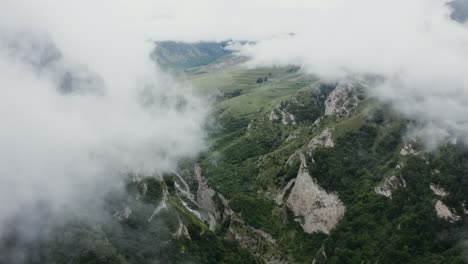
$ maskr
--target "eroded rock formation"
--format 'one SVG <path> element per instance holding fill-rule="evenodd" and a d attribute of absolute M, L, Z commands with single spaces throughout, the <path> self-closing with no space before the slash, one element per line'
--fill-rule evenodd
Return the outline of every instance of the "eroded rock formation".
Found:
<path fill-rule="evenodd" d="M 304 155 L 301 154 L 301 165 L 293 188 L 292 189 L 287 201 L 287 205 L 295 215 L 297 220 L 303 228 L 305 232 L 310 233 L 321 232 L 328 234 L 336 225 L 343 216 L 345 212 L 345 207 L 339 198 L 337 194 L 327 192 L 309 175 Z"/>

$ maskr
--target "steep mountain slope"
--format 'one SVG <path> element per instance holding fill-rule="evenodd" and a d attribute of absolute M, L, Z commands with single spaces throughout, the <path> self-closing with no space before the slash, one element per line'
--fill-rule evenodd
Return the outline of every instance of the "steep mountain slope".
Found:
<path fill-rule="evenodd" d="M 349 78 L 330 83 L 304 73 L 297 66 L 247 69 L 241 65 L 246 60 L 227 53 L 208 64 L 203 60 L 199 61 L 201 66 L 187 71 L 178 81 L 193 85 L 199 92 L 213 98 L 214 109 L 209 148 L 195 160 L 181 161 L 179 170 L 169 175 L 152 176 L 130 176 L 125 189 L 109 194 L 104 215 L 100 221 L 86 220 L 73 221 L 60 228 L 52 240 L 44 242 L 48 249 L 30 262 L 45 263 L 424 263 L 463 263 L 466 248 L 468 184 L 468 151 L 461 145 L 449 144 L 432 153 L 425 152 L 418 139 L 405 139 L 405 128 L 412 121 L 404 120 L 392 112 L 389 106 L 383 105 L 366 95 L 366 88 L 379 80 L 369 77 Z M 186 56 L 185 52 L 171 56 Z"/>
<path fill-rule="evenodd" d="M 364 87 L 373 83 L 372 79 L 346 79 L 333 84 L 321 82 L 312 76 L 307 76 L 293 66 L 248 70 L 241 67 L 232 67 L 209 71 L 202 68 L 189 77 L 191 83 L 217 98 L 217 119 L 221 123 L 213 135 L 213 143 L 209 151 L 200 160 L 201 168 L 210 186 L 226 197 L 232 210 L 243 221 L 231 221 L 226 235 L 241 241 L 241 245 L 268 262 L 281 261 L 285 262 L 370 263 L 420 263 L 428 261 L 435 263 L 454 263 L 463 261 L 462 253 L 466 232 L 465 215 L 467 156 L 463 146 L 448 145 L 433 153 L 425 153 L 416 139 L 409 141 L 404 138 L 404 131 L 409 122 L 392 113 L 390 108 L 366 97 Z M 267 233 L 261 236 L 244 231 L 253 228 Z M 443 159 L 446 168 L 443 173 L 439 167 Z"/>

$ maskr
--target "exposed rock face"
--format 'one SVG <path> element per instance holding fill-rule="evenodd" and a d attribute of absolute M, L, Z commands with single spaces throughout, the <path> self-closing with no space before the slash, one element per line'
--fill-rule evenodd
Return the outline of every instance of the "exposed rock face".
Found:
<path fill-rule="evenodd" d="M 218 196 L 222 203 L 224 208 L 223 211 L 223 220 L 233 215 L 234 211 L 230 208 L 228 200 L 220 193 L 218 193 Z"/>
<path fill-rule="evenodd" d="M 310 155 L 311 155 L 313 150 L 318 147 L 321 146 L 329 148 L 333 148 L 335 146 L 334 142 L 332 138 L 332 129 L 328 128 L 325 128 L 319 135 L 315 137 L 309 142 L 307 146 L 309 156 Z"/>
<path fill-rule="evenodd" d="M 204 179 L 201 173 L 201 167 L 197 163 L 194 168 L 194 171 L 196 179 L 198 183 L 197 197 L 197 201 L 203 209 L 205 209 L 209 211 L 213 211 L 215 210 L 215 206 L 213 200 L 213 198 L 216 193 L 215 191 L 208 186 L 206 179 Z"/>
<path fill-rule="evenodd" d="M 374 189 L 376 193 L 384 196 L 391 199 L 392 195 L 392 192 L 398 189 L 398 188 L 405 187 L 406 185 L 405 181 L 400 177 L 393 175 L 382 180 Z"/>
<path fill-rule="evenodd" d="M 197 201 L 200 207 L 208 212 L 208 217 L 209 227 L 211 231 L 215 230 L 217 222 L 221 217 L 219 212 L 216 207 L 214 199 L 216 192 L 208 186 L 207 180 L 203 177 L 201 171 L 201 167 L 196 163 L 194 170 L 195 176 L 198 183 L 197 197 Z"/>
<path fill-rule="evenodd" d="M 358 99 L 356 91 L 356 88 L 360 83 L 355 80 L 347 79 L 340 82 L 327 98 L 325 102 L 325 115 L 334 115 L 340 117 L 347 117 L 353 115 L 355 111 L 358 104 Z"/>
<path fill-rule="evenodd" d="M 267 233 L 262 230 L 246 225 L 244 221 L 239 217 L 237 215 L 233 215 L 231 219 L 230 225 L 228 231 L 231 236 L 240 243 L 240 246 L 249 249 L 253 254 L 257 255 L 258 250 L 261 246 L 261 244 L 266 242 L 271 245 L 276 246 L 277 242 L 271 235 Z"/>
<path fill-rule="evenodd" d="M 300 158 L 300 155 L 303 155 L 301 149 L 296 150 L 291 156 L 290 156 L 286 162 L 287 167 L 288 166 L 291 166 L 295 160 Z"/>
<path fill-rule="evenodd" d="M 432 184 L 430 184 L 430 188 L 433 192 L 436 195 L 441 197 L 445 197 L 449 194 L 446 190 L 439 186 Z"/>
<path fill-rule="evenodd" d="M 438 200 L 435 205 L 435 208 L 437 216 L 441 219 L 443 219 L 451 223 L 453 223 L 461 219 L 461 217 L 459 216 L 444 204 L 442 201 Z"/>
<path fill-rule="evenodd" d="M 271 259 L 275 259 L 275 256 L 277 244 L 276 240 L 269 234 L 259 229 L 252 227 L 245 223 L 240 214 L 236 213 L 230 208 L 228 200 L 220 193 L 215 193 L 221 202 L 223 207 L 222 211 L 221 220 L 225 223 L 229 223 L 227 235 L 231 238 L 239 242 L 240 246 L 248 250 L 253 254 L 257 256 L 261 256 L 267 264 Z M 271 248 L 274 249 L 268 252 L 267 257 L 263 251 L 266 248 Z"/>
<path fill-rule="evenodd" d="M 406 143 L 402 149 L 401 148 L 400 155 L 405 156 L 413 155 L 414 156 L 419 154 L 420 152 L 415 149 L 413 144 L 411 143 Z"/>
<path fill-rule="evenodd" d="M 269 120 L 272 121 L 280 121 L 285 125 L 291 124 L 294 125 L 296 124 L 295 118 L 292 114 L 288 112 L 287 107 L 288 103 L 280 103 L 274 108 L 272 110 L 269 116 Z"/>
<path fill-rule="evenodd" d="M 174 175 L 176 175 L 180 181 L 180 182 L 182 185 L 182 186 L 177 182 L 175 182 L 175 185 L 177 192 L 181 194 L 192 203 L 198 206 L 199 206 L 193 194 L 192 193 L 188 184 L 185 180 L 180 174 L 175 171 L 173 171 Z"/>
<path fill-rule="evenodd" d="M 297 218 L 305 232 L 309 233 L 320 232 L 327 234 L 333 229 L 345 213 L 345 207 L 336 194 L 332 193 L 328 193 L 320 186 L 316 182 L 308 173 L 304 155 L 301 154 L 301 164 L 296 181 L 287 200 L 287 205 Z"/>

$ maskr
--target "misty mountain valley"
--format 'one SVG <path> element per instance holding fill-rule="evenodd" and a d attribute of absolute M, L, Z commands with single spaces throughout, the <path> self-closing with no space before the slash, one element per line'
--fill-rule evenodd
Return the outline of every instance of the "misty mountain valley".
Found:
<path fill-rule="evenodd" d="M 270 1 L 262 0 L 232 2 L 207 0 L 187 1 L 116 1 L 0 0 L 0 67 L 1 71 L 0 128 L 0 264 L 232 264 L 347 263 L 368 264 L 421 263 L 427 264 L 468 263 L 468 10 L 468 1 L 389 0 L 384 2 L 365 0 Z"/>

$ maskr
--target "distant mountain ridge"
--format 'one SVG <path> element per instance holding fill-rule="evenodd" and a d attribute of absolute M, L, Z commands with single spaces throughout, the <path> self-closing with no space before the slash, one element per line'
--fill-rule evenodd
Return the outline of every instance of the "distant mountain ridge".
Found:
<path fill-rule="evenodd" d="M 201 42 L 191 43 L 171 41 L 162 41 L 156 43 L 156 48 L 151 56 L 153 60 L 157 62 L 163 69 L 182 70 L 209 64 L 210 63 L 225 55 L 231 54 L 233 52 L 225 48 L 231 43 L 231 41 L 215 42 Z"/>

